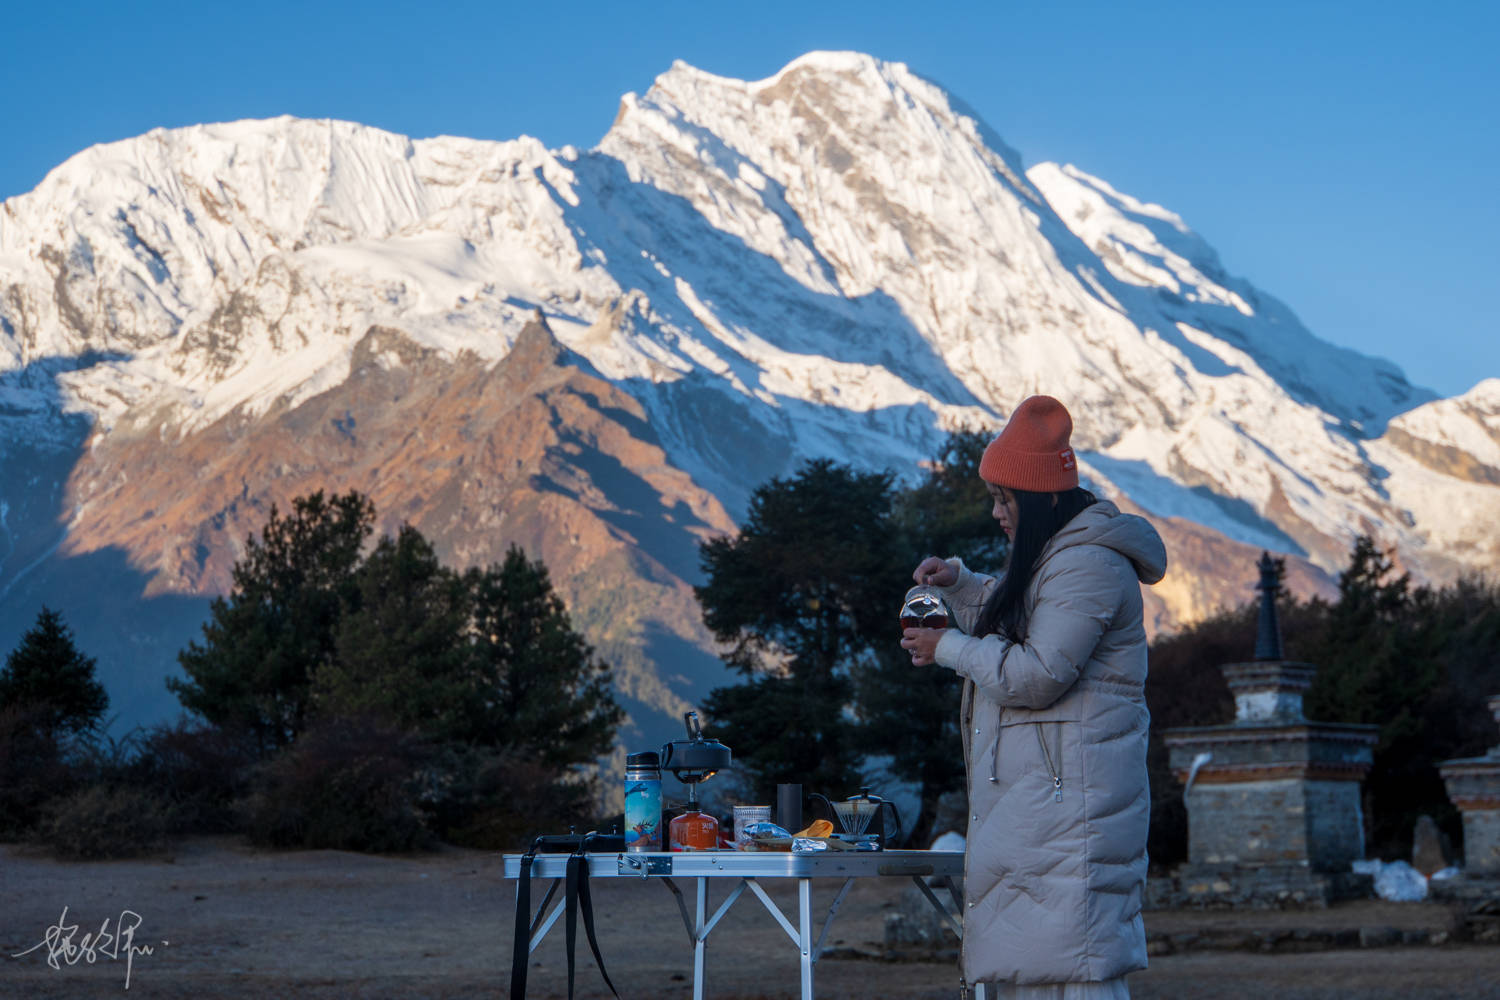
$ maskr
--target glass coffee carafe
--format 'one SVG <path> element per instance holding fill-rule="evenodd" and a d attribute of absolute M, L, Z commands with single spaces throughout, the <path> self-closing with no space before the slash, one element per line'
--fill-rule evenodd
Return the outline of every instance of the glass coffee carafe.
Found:
<path fill-rule="evenodd" d="M 920 585 L 910 589 L 905 596 L 900 614 L 900 623 L 903 630 L 910 628 L 929 628 L 942 629 L 950 627 L 951 618 L 948 607 L 937 590 L 931 586 Z"/>

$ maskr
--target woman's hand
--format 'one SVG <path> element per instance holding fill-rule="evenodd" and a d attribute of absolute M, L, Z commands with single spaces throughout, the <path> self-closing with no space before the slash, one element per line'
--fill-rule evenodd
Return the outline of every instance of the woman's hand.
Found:
<path fill-rule="evenodd" d="M 931 556 L 923 560 L 913 573 L 913 580 L 920 585 L 931 585 L 939 587 L 950 587 L 957 582 L 957 572 L 953 565 L 935 556 Z"/>
<path fill-rule="evenodd" d="M 935 664 L 935 649 L 946 629 L 910 628 L 903 630 L 902 648 L 909 650 L 913 665 L 922 666 Z"/>

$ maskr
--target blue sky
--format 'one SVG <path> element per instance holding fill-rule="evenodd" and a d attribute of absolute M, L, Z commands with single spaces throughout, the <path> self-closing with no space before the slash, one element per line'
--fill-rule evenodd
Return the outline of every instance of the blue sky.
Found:
<path fill-rule="evenodd" d="M 677 58 L 722 75 L 758 80 L 812 49 L 854 49 L 911 66 L 969 103 L 1031 164 L 1047 160 L 1073 163 L 1127 193 L 1172 208 L 1219 250 L 1226 268 L 1287 302 L 1319 337 L 1395 360 L 1414 382 L 1450 396 L 1500 372 L 1500 327 L 1491 308 L 1500 236 L 1500 2 L 1259 2 L 922 2 L 590 3 L 293 3 L 267 0 L 254 4 L 95 2 L 15 5 L 0 25 L 0 199 L 28 191 L 53 167 L 84 147 L 164 127 L 283 114 L 350 119 L 420 138 L 443 133 L 501 140 L 529 133 L 551 146 L 596 144 L 610 125 L 623 92 L 642 92 Z"/>

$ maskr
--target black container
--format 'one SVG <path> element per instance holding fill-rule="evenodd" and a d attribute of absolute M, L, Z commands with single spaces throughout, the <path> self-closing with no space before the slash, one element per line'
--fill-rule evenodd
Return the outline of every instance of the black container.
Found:
<path fill-rule="evenodd" d="M 775 823 L 792 834 L 803 829 L 802 814 L 803 797 L 801 784 L 787 783 L 777 785 L 775 814 Z"/>

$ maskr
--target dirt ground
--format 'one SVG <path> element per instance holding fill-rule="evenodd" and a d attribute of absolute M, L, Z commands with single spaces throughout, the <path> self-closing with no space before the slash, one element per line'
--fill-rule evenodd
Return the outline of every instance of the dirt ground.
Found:
<path fill-rule="evenodd" d="M 15 845 L 0 845 L 0 997 L 55 998 L 426 998 L 507 997 L 515 887 L 502 878 L 499 855 L 455 848 L 414 856 L 372 856 L 335 852 L 266 852 L 223 838 L 180 843 L 170 858 L 67 864 Z M 1136 998 L 1471 998 L 1500 997 L 1500 947 L 1496 946 L 1450 944 L 1268 954 L 1196 951 L 1153 957 L 1150 969 L 1129 979 Z M 673 897 L 661 885 L 594 880 L 602 953 L 625 1000 L 691 997 L 692 951 Z M 709 942 L 706 994 L 718 1000 L 757 1000 L 798 996 L 798 954 L 779 926 L 747 892 L 714 930 Z M 1366 902 L 1302 914 L 1150 913 L 1147 931 L 1180 932 L 1225 925 L 1264 926 L 1433 927 L 1452 923 L 1442 906 Z M 954 998 L 959 992 L 953 962 L 891 962 L 829 957 L 816 966 L 819 998 Z M 841 907 L 827 944 L 847 954 L 879 944 L 884 920 L 909 880 L 888 878 L 857 886 Z M 532 956 L 530 996 L 535 999 L 566 997 L 565 951 L 560 923 Z M 134 952 L 105 945 L 48 966 L 47 930 L 58 925 L 78 925 L 72 939 L 79 946 L 87 934 L 133 927 Z M 579 931 L 578 997 L 609 997 Z M 817 882 L 813 912 L 824 912 L 839 884 Z M 795 913 L 795 889 L 771 887 L 784 912 Z"/>

